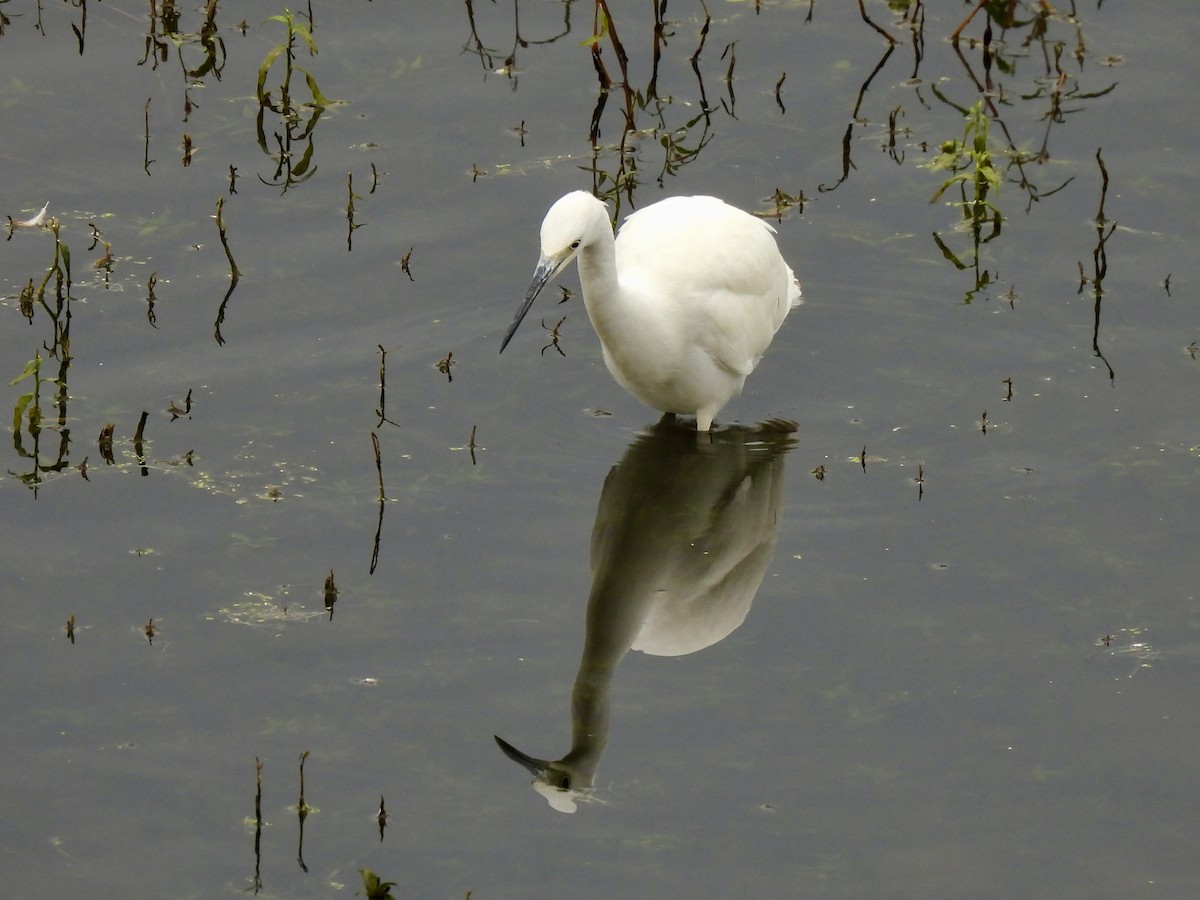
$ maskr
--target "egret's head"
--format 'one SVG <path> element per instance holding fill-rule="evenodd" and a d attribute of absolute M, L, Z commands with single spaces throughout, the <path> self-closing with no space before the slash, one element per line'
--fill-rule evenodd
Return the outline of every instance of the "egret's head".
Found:
<path fill-rule="evenodd" d="M 612 240 L 612 231 L 606 206 L 591 194 L 583 191 L 574 191 L 560 198 L 547 212 L 540 230 L 540 258 L 523 301 L 502 342 L 501 353 L 505 348 L 534 301 L 545 285 L 574 260 L 586 247 L 605 237 Z"/>
<path fill-rule="evenodd" d="M 540 247 L 542 260 L 550 259 L 557 262 L 557 272 L 575 258 L 582 249 L 605 236 L 611 237 L 612 233 L 606 206 L 591 194 L 584 191 L 576 191 L 567 194 L 554 203 L 545 216 L 540 231 Z"/>

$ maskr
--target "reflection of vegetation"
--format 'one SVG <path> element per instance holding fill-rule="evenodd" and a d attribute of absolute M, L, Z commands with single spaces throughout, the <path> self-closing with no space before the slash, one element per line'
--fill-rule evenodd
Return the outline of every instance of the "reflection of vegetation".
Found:
<path fill-rule="evenodd" d="M 181 30 L 181 12 L 176 6 L 175 0 L 151 0 L 143 57 L 137 65 L 150 64 L 151 69 L 156 70 L 159 64 L 168 62 L 171 47 L 174 46 L 185 81 L 183 96 L 183 122 L 188 121 L 194 106 L 189 89 L 210 74 L 220 81 L 226 60 L 226 48 L 216 23 L 218 0 L 208 0 L 204 7 L 204 19 L 197 31 L 191 32 Z M 145 104 L 144 169 L 149 176 L 151 160 L 149 156 L 150 130 L 149 123 L 150 99 Z M 196 151 L 190 135 L 186 133 L 182 136 L 183 152 L 182 165 L 188 166 Z M 201 55 L 195 59 L 195 50 Z M 189 65 L 189 56 L 194 63 Z"/>
<path fill-rule="evenodd" d="M 1090 278 L 1084 274 L 1083 264 L 1079 263 L 1080 277 L 1079 294 L 1090 282 L 1094 300 L 1092 345 L 1094 355 L 1104 363 L 1111 381 L 1115 379 L 1115 372 L 1099 347 L 1099 332 L 1102 297 L 1104 293 L 1103 280 L 1107 272 L 1107 259 L 1106 246 L 1108 240 L 1116 230 L 1116 223 L 1109 220 L 1105 212 L 1105 203 L 1109 181 L 1109 176 L 1099 149 L 1096 158 L 1102 179 L 1099 208 L 1094 221 L 1097 238 L 1097 242 L 1093 249 L 1093 273 Z"/>
<path fill-rule="evenodd" d="M 622 194 L 632 205 L 634 192 L 639 183 L 639 147 L 648 138 L 663 149 L 663 157 L 656 180 L 661 186 L 666 176 L 675 176 L 681 168 L 695 161 L 711 139 L 711 113 L 717 108 L 710 105 L 698 61 L 708 36 L 711 19 L 706 10 L 697 45 L 689 60 L 698 84 L 697 112 L 680 124 L 669 124 L 667 114 L 674 107 L 691 105 L 677 98 L 661 93 L 659 87 L 659 65 L 671 34 L 664 18 L 666 4 L 653 3 L 654 19 L 651 42 L 651 72 L 645 88 L 637 89 L 631 82 L 628 58 L 606 0 L 596 0 L 592 35 L 588 42 L 599 84 L 597 103 L 592 113 L 589 135 L 592 157 L 589 169 L 593 178 L 593 193 L 600 198 L 614 201 L 615 215 L 620 216 Z M 602 123 L 609 96 L 619 89 L 621 100 L 621 131 L 617 143 L 605 146 L 601 141 Z M 602 57 L 605 44 L 611 49 L 620 75 L 615 81 Z M 721 104 L 728 115 L 733 116 L 735 103 L 731 77 L 726 80 L 729 101 L 722 97 Z M 728 55 L 730 77 L 735 63 L 733 47 L 728 45 L 723 55 Z M 692 133 L 699 124 L 700 134 Z"/>
<path fill-rule="evenodd" d="M 259 68 L 256 91 L 259 107 L 257 122 L 258 143 L 264 153 L 277 159 L 277 169 L 270 180 L 261 178 L 264 183 L 282 187 L 286 191 L 289 187 L 304 182 L 316 172 L 316 166 L 312 162 L 314 147 L 314 131 L 321 114 L 330 103 L 321 92 L 313 75 L 295 62 L 298 43 L 304 43 L 310 56 L 315 56 L 318 51 L 310 29 L 299 22 L 296 15 L 286 9 L 283 14 L 269 17 L 268 21 L 280 22 L 286 29 L 286 38 L 268 52 Z M 268 109 L 278 114 L 284 129 L 273 134 L 278 150 L 274 155 L 270 150 L 264 128 L 265 113 Z M 275 99 L 265 85 L 272 68 L 282 55 L 283 59 L 283 81 L 278 85 L 279 97 Z M 309 102 L 297 105 L 293 99 L 292 80 L 296 72 L 303 74 L 310 96 Z M 306 122 L 302 115 L 303 108 L 311 112 Z M 298 157 L 294 145 L 304 145 Z"/>
<path fill-rule="evenodd" d="M 395 882 L 382 881 L 379 876 L 370 869 L 360 869 L 364 887 L 365 895 L 369 900 L 390 900 L 393 896 L 390 892 L 390 888 L 395 886 Z"/>
<path fill-rule="evenodd" d="M 196 81 L 212 73 L 219 81 L 226 59 L 225 46 L 216 26 L 217 0 L 208 0 L 204 8 L 204 21 L 197 32 L 184 32 L 180 30 L 181 13 L 176 7 L 175 0 L 150 0 L 149 26 L 145 39 L 145 54 L 139 65 L 150 62 L 153 69 L 168 59 L 170 45 L 175 45 L 181 66 L 188 80 Z M 184 49 L 198 48 L 201 54 L 197 65 L 189 66 L 184 57 Z M 190 111 L 192 105 L 185 92 L 185 114 Z"/>
<path fill-rule="evenodd" d="M 563 27 L 561 31 L 543 39 L 530 39 L 522 34 L 520 29 L 519 0 L 514 0 L 514 12 L 513 39 L 509 48 L 504 50 L 493 49 L 486 46 L 479 34 L 474 11 L 474 0 L 466 0 L 466 7 L 470 31 L 470 38 L 463 46 L 463 50 L 476 54 L 485 70 L 502 75 L 511 81 L 513 90 L 517 87 L 519 70 L 516 57 L 518 49 L 552 43 L 570 32 L 571 0 L 563 0 Z"/>
<path fill-rule="evenodd" d="M 47 226 L 54 236 L 54 257 L 36 291 L 30 292 L 30 299 L 35 298 L 50 317 L 53 324 L 52 346 L 48 348 L 52 356 L 70 357 L 69 325 L 70 321 L 71 259 L 70 248 L 62 241 L 60 223 L 52 217 Z M 46 288 L 53 277 L 54 281 L 53 309 L 46 298 Z M 26 316 L 32 323 L 32 306 Z M 106 244 L 106 257 L 110 258 Z"/>
<path fill-rule="evenodd" d="M 13 445 L 18 455 L 31 461 L 33 467 L 28 473 L 19 474 L 11 472 L 36 493 L 46 473 L 62 471 L 68 466 L 69 430 L 66 426 L 67 393 L 66 376 L 70 358 L 64 355 L 57 376 L 48 377 L 41 374 L 42 358 L 39 353 L 26 364 L 22 373 L 9 384 L 15 385 L 32 378 L 30 390 L 18 397 L 13 410 Z M 40 441 L 43 428 L 43 417 L 41 388 L 43 384 L 52 385 L 57 389 L 52 401 L 58 413 L 53 425 L 59 432 L 59 444 L 54 462 L 44 462 L 41 457 Z M 25 433 L 30 437 L 31 446 L 27 448 L 24 441 Z"/>
<path fill-rule="evenodd" d="M 68 374 L 72 360 L 70 336 L 71 308 L 71 256 L 69 247 L 62 239 L 59 221 L 52 217 L 42 221 L 45 209 L 29 223 L 10 223 L 10 239 L 13 227 L 46 227 L 54 236 L 54 255 L 38 286 L 31 277 L 19 297 L 19 309 L 32 325 L 39 305 L 51 320 L 51 340 L 42 344 L 50 357 L 59 360 L 58 372 L 52 376 L 42 375 L 43 359 L 39 351 L 10 384 L 14 386 L 32 378 L 30 390 L 18 396 L 13 409 L 13 446 L 19 457 L 30 460 L 32 468 L 27 472 L 16 476 L 36 493 L 47 473 L 63 471 L 69 464 L 70 431 L 67 426 Z M 55 390 L 52 402 L 55 412 L 51 427 L 57 430 L 59 437 L 57 450 L 52 461 L 43 460 L 41 442 L 45 414 L 42 405 L 42 385 L 53 385 Z"/>
<path fill-rule="evenodd" d="M 935 193 L 930 202 L 936 201 L 948 189 L 957 184 L 961 200 L 949 205 L 962 207 L 963 225 L 970 230 L 973 242 L 971 254 L 975 275 L 975 288 L 967 293 L 966 301 L 970 302 L 973 294 L 987 286 L 991 279 L 990 273 L 979 268 L 979 248 L 1000 234 L 1003 215 L 988 195 L 1000 189 L 1001 174 L 994 164 L 988 141 L 990 121 L 981 99 L 966 112 L 966 124 L 962 140 L 954 139 L 942 143 L 939 155 L 925 166 L 934 170 L 948 170 L 952 175 Z M 935 231 L 933 238 L 946 257 L 960 270 L 968 268 Z M 988 224 L 992 229 L 986 237 L 980 236 Z"/>
<path fill-rule="evenodd" d="M 920 71 L 925 59 L 925 4 L 917 0 L 889 0 L 888 7 L 897 16 L 890 31 L 870 19 L 861 0 L 858 9 L 864 21 L 887 42 L 880 60 L 862 83 L 842 143 L 841 175 L 832 185 L 818 185 L 819 192 L 833 191 L 848 179 L 855 167 L 852 157 L 855 130 L 871 125 L 873 133 L 860 135 L 875 140 L 885 116 L 881 110 L 874 125 L 863 105 L 870 84 L 889 62 L 906 31 L 914 62 L 905 83 L 923 108 L 932 109 L 925 92 L 969 119 L 964 139 L 943 143 L 911 138 L 911 128 L 897 129 L 897 119 L 905 113 L 902 105 L 888 109 L 884 148 L 898 165 L 908 156 L 898 145 L 898 137 L 909 138 L 909 148 L 925 153 L 930 144 L 941 147 L 941 153 L 927 168 L 950 170 L 951 176 L 938 193 L 958 185 L 965 229 L 972 233 L 971 259 L 956 251 L 937 233 L 933 237 L 943 256 L 959 269 L 973 268 L 975 279 L 966 300 L 996 282 L 995 273 L 982 265 L 979 247 L 999 236 L 1002 218 L 994 200 L 1002 181 L 1015 185 L 1026 195 L 1026 209 L 1064 189 L 1074 175 L 1046 190 L 1039 187 L 1034 169 L 1049 162 L 1051 130 L 1067 121 L 1067 114 L 1083 109 L 1080 102 L 1105 96 L 1115 88 L 1115 82 L 1092 91 L 1082 88 L 1083 64 L 1090 55 L 1075 5 L 1067 15 L 1048 4 L 1031 0 L 978 0 L 950 37 L 951 49 L 969 78 L 978 100 L 973 107 L 949 97 L 938 84 L 946 79 L 922 79 Z M 1036 149 L 1024 149 L 1029 140 L 1013 137 L 1003 112 L 1017 101 L 1046 101 L 1047 108 L 1041 119 L 1045 124 Z M 1035 72 L 1016 91 L 1004 82 L 1015 79 L 1032 64 Z M 967 30 L 984 23 L 981 37 L 965 36 Z M 1120 60 L 1112 57 L 1100 63 L 1113 66 Z"/>
<path fill-rule="evenodd" d="M 696 160 L 711 139 L 712 113 L 720 108 L 733 118 L 735 103 L 731 79 L 736 57 L 732 43 L 721 54 L 727 65 L 726 94 L 717 105 L 709 101 L 699 62 L 712 22 L 706 10 L 696 46 L 688 60 L 697 82 L 696 90 L 678 97 L 663 90 L 659 83 L 659 68 L 674 31 L 665 17 L 667 4 L 659 0 L 653 4 L 654 18 L 650 35 L 651 70 L 644 87 L 637 87 L 630 72 L 630 59 L 606 0 L 593 0 L 592 32 L 585 42 L 598 80 L 598 96 L 590 118 L 587 137 L 591 157 L 586 170 L 592 174 L 594 195 L 613 202 L 618 217 L 623 199 L 631 204 L 641 177 L 642 147 L 658 147 L 662 153 L 655 163 L 659 185 Z M 486 70 L 509 78 L 515 90 L 518 78 L 517 52 L 520 48 L 553 42 L 570 32 L 570 3 L 564 3 L 563 30 L 547 38 L 530 41 L 520 31 L 519 16 L 514 15 L 514 37 L 511 50 L 493 50 L 482 40 L 473 1 L 467 0 L 467 10 L 471 36 L 464 48 L 478 55 Z M 615 140 L 602 141 L 609 98 L 619 96 L 619 133 Z M 672 113 L 677 110 L 688 110 L 682 121 Z M 524 123 L 514 129 L 524 140 Z"/>
<path fill-rule="evenodd" d="M 297 862 L 303 872 L 308 873 L 308 868 L 303 858 L 304 823 L 310 812 L 316 812 L 314 808 L 308 805 L 305 799 L 304 765 L 311 751 L 302 751 L 299 760 L 299 770 L 300 790 L 298 802 L 296 806 L 298 821 L 298 837 Z"/>
<path fill-rule="evenodd" d="M 23 473 L 9 472 L 37 493 L 48 474 L 65 472 L 70 466 L 70 446 L 68 374 L 74 358 L 70 331 L 73 303 L 72 252 L 63 237 L 61 223 L 47 212 L 48 204 L 35 217 L 24 221 L 9 220 L 10 240 L 16 232 L 53 235 L 53 259 L 39 278 L 29 277 L 18 298 L 19 310 L 32 326 L 44 312 L 49 321 L 49 335 L 41 340 L 40 349 L 9 384 L 28 388 L 15 399 L 13 409 L 13 446 L 18 457 L 29 461 L 29 470 Z M 103 247 L 103 254 L 91 267 L 104 273 L 99 282 L 108 287 L 113 261 L 111 247 L 94 223 L 89 223 L 92 242 L 87 252 Z M 133 439 L 133 461 L 143 475 L 148 474 L 150 464 L 145 455 L 144 429 L 149 414 L 143 412 Z M 114 423 L 105 424 L 97 441 L 100 456 L 108 466 L 116 465 L 113 449 Z M 190 467 L 193 461 L 190 451 L 179 458 L 153 461 L 163 468 Z M 57 447 L 48 454 L 42 442 L 49 429 L 58 433 Z M 190 414 L 191 400 L 190 392 L 181 409 L 172 403 L 171 413 Z M 83 478 L 90 480 L 87 456 L 75 467 Z M 151 301 L 148 313 L 153 324 L 153 288 L 157 277 L 152 274 L 148 286 Z M 57 370 L 50 373 L 50 359 L 58 361 Z"/>
<path fill-rule="evenodd" d="M 216 208 L 216 220 L 220 242 L 225 253 L 230 267 L 230 283 L 219 307 L 217 317 L 214 324 L 215 339 L 219 345 L 224 345 L 224 340 L 221 330 L 221 326 L 224 322 L 227 305 L 240 279 L 241 273 L 235 261 L 229 246 L 223 214 L 224 198 L 220 197 L 217 201 Z"/>
<path fill-rule="evenodd" d="M 348 198 L 347 205 L 345 209 L 348 224 L 347 237 L 347 252 L 352 251 L 353 232 L 359 228 L 362 227 L 367 223 L 360 223 L 355 221 L 355 200 L 362 200 L 362 196 L 355 193 L 353 187 L 353 173 L 347 173 L 347 190 Z"/>

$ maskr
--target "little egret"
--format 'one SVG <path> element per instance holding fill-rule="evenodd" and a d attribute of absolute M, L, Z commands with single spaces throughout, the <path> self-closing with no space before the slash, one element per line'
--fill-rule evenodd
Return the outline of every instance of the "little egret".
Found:
<path fill-rule="evenodd" d="M 771 225 L 718 199 L 701 196 L 668 198 L 629 215 L 615 240 L 606 205 L 585 191 L 566 194 L 550 208 L 540 228 L 541 254 L 530 285 L 500 347 L 502 352 L 543 287 L 577 257 L 585 307 L 602 346 L 605 364 L 620 385 L 644 403 L 663 412 L 695 415 L 697 430 L 707 432 L 720 409 L 741 391 L 746 378 L 755 368 L 790 309 L 801 304 L 801 287 L 777 248 Z"/>

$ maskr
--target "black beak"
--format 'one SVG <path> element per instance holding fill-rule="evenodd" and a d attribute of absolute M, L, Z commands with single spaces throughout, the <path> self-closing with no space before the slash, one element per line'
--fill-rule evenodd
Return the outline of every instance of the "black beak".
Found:
<path fill-rule="evenodd" d="M 545 286 L 557 272 L 561 268 L 560 264 L 551 259 L 544 257 L 539 261 L 524 299 L 506 333 L 500 349 L 502 353 L 538 295 Z M 502 747 L 507 746 L 502 743 Z"/>

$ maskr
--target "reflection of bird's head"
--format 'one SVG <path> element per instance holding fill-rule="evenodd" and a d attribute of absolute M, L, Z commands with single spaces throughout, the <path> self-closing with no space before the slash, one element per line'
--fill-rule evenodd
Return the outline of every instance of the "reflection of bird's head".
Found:
<path fill-rule="evenodd" d="M 573 813 L 576 809 L 576 801 L 585 795 L 574 786 L 585 779 L 578 778 L 566 760 L 553 761 L 534 758 L 522 752 L 498 736 L 494 736 L 495 741 L 505 755 L 525 768 L 534 776 L 533 787 L 546 798 L 551 807 L 561 812 Z"/>

